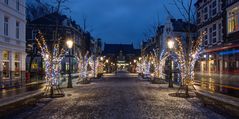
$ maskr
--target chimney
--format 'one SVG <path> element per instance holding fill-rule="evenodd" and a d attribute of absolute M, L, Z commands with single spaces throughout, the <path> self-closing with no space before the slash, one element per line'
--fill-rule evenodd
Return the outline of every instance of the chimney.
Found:
<path fill-rule="evenodd" d="M 179 22 L 183 22 L 183 20 L 182 19 L 178 19 Z"/>
<path fill-rule="evenodd" d="M 171 22 L 175 22 L 177 20 L 175 19 L 171 19 Z"/>

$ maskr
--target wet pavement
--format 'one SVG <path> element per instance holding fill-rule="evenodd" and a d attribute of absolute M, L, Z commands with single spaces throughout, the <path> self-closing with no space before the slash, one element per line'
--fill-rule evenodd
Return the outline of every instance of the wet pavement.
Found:
<path fill-rule="evenodd" d="M 147 81 L 141 81 L 137 79 L 137 75 L 130 74 L 121 72 L 121 73 L 107 75 L 103 80 L 99 80 L 95 81 L 90 84 L 80 84 L 72 89 L 65 89 L 66 96 L 62 98 L 56 98 L 52 99 L 48 98 L 44 98 L 38 101 L 36 105 L 22 109 L 21 111 L 13 112 L 13 114 L 9 114 L 4 118 L 33 119 L 100 119 L 157 119 L 161 118 L 178 119 L 193 119 L 197 118 L 202 119 L 216 119 L 231 118 L 224 114 L 219 111 L 203 106 L 199 99 L 195 97 L 186 99 L 184 98 L 174 97 L 170 95 L 176 92 L 177 88 L 169 89 L 166 84 L 152 84 Z"/>
<path fill-rule="evenodd" d="M 38 84 L 34 84 L 23 86 L 25 87 L 18 88 L 4 89 L 0 90 L 0 99 L 9 97 L 24 93 L 26 92 L 39 90 L 39 89 L 43 88 L 44 84 L 42 83 Z"/>
<path fill-rule="evenodd" d="M 196 73 L 195 76 L 196 85 L 200 86 L 203 89 L 212 92 L 218 92 L 223 94 L 228 95 L 239 98 L 239 75 L 221 74 L 216 74 L 200 73 Z"/>

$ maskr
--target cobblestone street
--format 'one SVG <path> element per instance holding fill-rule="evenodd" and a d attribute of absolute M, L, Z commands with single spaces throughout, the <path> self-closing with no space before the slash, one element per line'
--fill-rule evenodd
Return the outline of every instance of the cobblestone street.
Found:
<path fill-rule="evenodd" d="M 62 98 L 49 99 L 45 98 L 39 101 L 36 106 L 24 110 L 13 116 L 8 116 L 8 118 L 17 118 L 40 119 L 107 119 L 150 119 L 148 118 L 157 119 L 161 118 L 180 119 L 184 119 L 188 118 L 195 119 L 205 119 L 209 118 L 214 119 L 227 118 L 217 113 L 208 108 L 203 106 L 199 99 L 195 97 L 186 99 L 184 98 L 173 97 L 168 94 L 176 93 L 176 89 L 168 89 L 166 84 L 151 84 L 146 81 L 141 81 L 131 75 L 123 74 L 124 75 L 118 74 L 118 77 L 109 76 L 99 81 L 95 81 L 90 84 L 84 85 L 80 84 L 80 85 L 71 89 L 65 89 L 66 96 Z"/>

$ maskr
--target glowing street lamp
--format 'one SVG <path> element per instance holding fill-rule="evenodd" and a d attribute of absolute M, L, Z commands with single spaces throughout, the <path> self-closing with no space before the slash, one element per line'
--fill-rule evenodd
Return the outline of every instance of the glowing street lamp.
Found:
<path fill-rule="evenodd" d="M 73 43 L 72 39 L 68 39 L 66 42 L 68 48 L 71 49 L 72 48 L 74 43 Z"/>
<path fill-rule="evenodd" d="M 107 58 L 106 63 L 109 63 L 109 60 Z"/>
<path fill-rule="evenodd" d="M 68 71 L 69 75 L 68 73 L 69 77 L 68 75 L 68 81 L 67 88 L 73 88 L 72 84 L 71 71 L 71 59 L 69 56 L 69 73 Z M 72 39 L 68 39 L 66 42 L 67 47 L 70 49 L 72 49 L 73 45 L 74 44 Z"/>
<path fill-rule="evenodd" d="M 169 83 L 168 87 L 171 88 L 173 88 L 172 75 L 173 62 L 172 64 L 171 62 L 171 68 L 169 73 L 170 73 Z M 169 39 L 167 43 L 169 50 L 170 48 L 170 55 L 172 51 L 171 51 L 174 47 L 174 43 L 175 44 L 173 40 L 171 39 Z"/>
<path fill-rule="evenodd" d="M 104 57 L 100 57 L 100 60 L 103 61 L 104 59 Z"/>
<path fill-rule="evenodd" d="M 174 41 L 172 40 L 168 40 L 167 44 L 169 49 L 173 49 L 174 47 Z"/>
<path fill-rule="evenodd" d="M 138 62 L 136 61 L 138 60 L 134 60 L 134 63 Z"/>

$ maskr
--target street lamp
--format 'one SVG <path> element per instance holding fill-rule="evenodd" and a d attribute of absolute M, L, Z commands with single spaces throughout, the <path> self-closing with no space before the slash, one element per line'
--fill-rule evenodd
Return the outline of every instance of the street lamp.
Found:
<path fill-rule="evenodd" d="M 72 48 L 74 43 L 73 43 L 72 39 L 68 39 L 66 42 L 68 48 L 71 49 Z"/>
<path fill-rule="evenodd" d="M 172 54 L 172 49 L 174 48 L 174 44 L 175 44 L 173 40 L 171 39 L 169 39 L 167 43 L 167 45 L 170 51 L 171 56 Z M 169 74 L 170 72 L 169 82 L 168 88 L 169 86 L 169 88 L 173 88 L 172 75 L 172 71 L 173 67 L 171 66 L 170 71 Z M 169 62 L 172 63 L 170 65 L 172 65 L 173 62 Z"/>
<path fill-rule="evenodd" d="M 172 40 L 168 40 L 167 44 L 169 49 L 173 49 L 174 47 L 174 41 Z"/>
<path fill-rule="evenodd" d="M 72 77 L 71 77 L 71 60 L 72 58 L 71 59 L 69 54 L 69 70 L 68 70 L 68 85 L 67 85 L 67 88 L 73 88 L 73 86 L 72 86 Z M 72 39 L 69 39 L 66 41 L 66 45 L 67 45 L 68 49 L 72 49 L 74 43 Z M 69 53 L 70 54 L 70 53 Z"/>
<path fill-rule="evenodd" d="M 100 60 L 103 61 L 104 59 L 104 57 L 100 57 Z"/>

